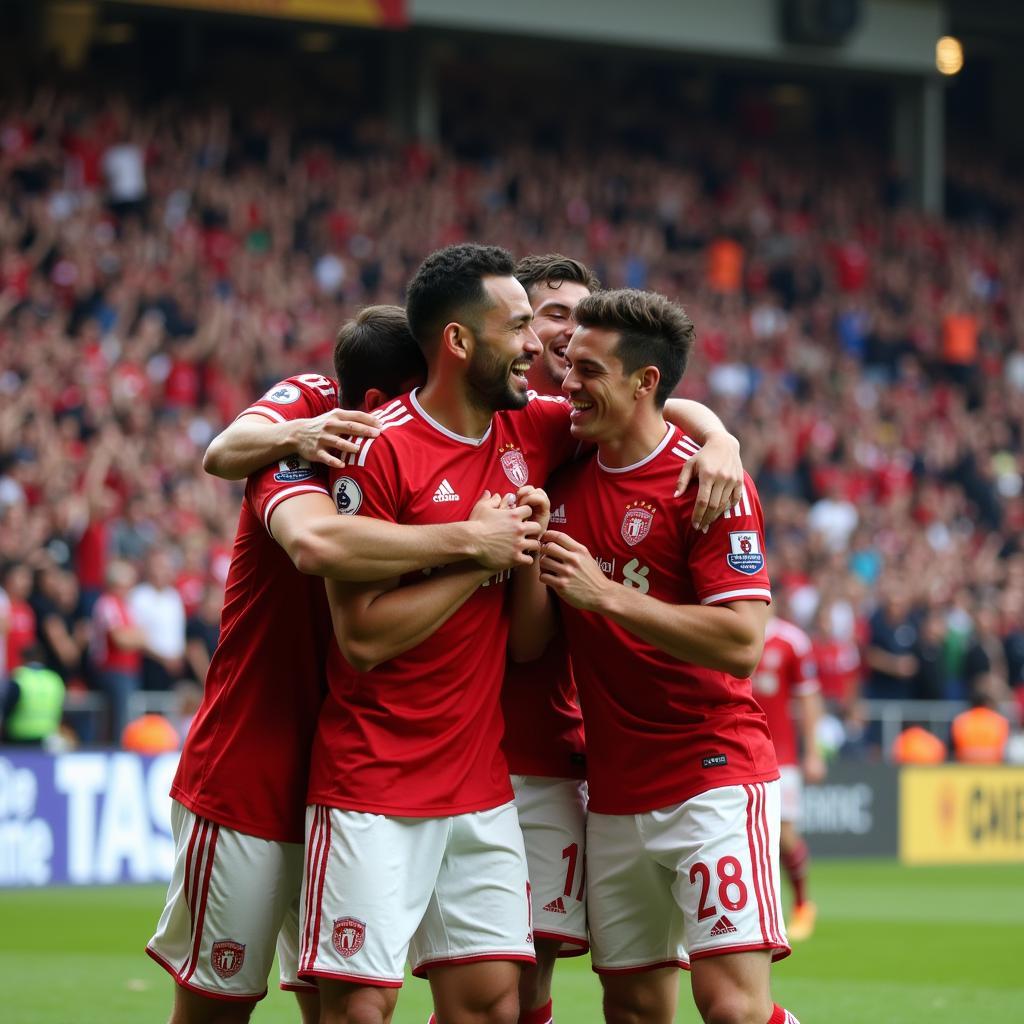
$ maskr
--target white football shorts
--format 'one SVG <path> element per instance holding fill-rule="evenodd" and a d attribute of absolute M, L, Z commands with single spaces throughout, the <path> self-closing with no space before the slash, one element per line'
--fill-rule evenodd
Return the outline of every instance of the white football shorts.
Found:
<path fill-rule="evenodd" d="M 525 852 L 514 804 L 510 802 L 493 809 L 442 818 L 400 818 L 313 805 L 307 808 L 307 857 L 303 881 L 300 977 L 307 980 L 323 977 L 369 985 L 401 987 L 407 958 L 416 976 L 425 976 L 432 967 L 488 960 L 534 961 Z"/>
<path fill-rule="evenodd" d="M 587 901 L 594 970 L 601 974 L 677 965 L 686 968 L 693 959 L 741 951 L 770 950 L 775 961 L 789 954 L 782 913 L 779 880 L 779 785 L 778 781 L 714 788 L 675 806 L 636 815 L 588 814 L 587 847 L 589 864 Z"/>
<path fill-rule="evenodd" d="M 297 979 L 299 904 L 303 862 L 302 844 L 276 842 L 244 834 L 195 815 L 178 802 L 172 800 L 171 817 L 175 848 L 175 861 L 166 903 L 155 934 L 146 947 L 148 954 L 171 974 L 179 985 L 204 995 L 227 1000 L 257 1000 L 265 997 L 276 944 L 279 956 L 281 988 L 313 991 L 315 986 Z"/>
<path fill-rule="evenodd" d="M 585 895 L 586 877 L 585 842 L 587 796 L 586 783 L 582 780 L 513 775 L 511 779 L 515 796 L 515 803 L 524 840 L 531 891 L 534 939 L 561 940 L 560 957 L 583 955 L 589 949 Z"/>

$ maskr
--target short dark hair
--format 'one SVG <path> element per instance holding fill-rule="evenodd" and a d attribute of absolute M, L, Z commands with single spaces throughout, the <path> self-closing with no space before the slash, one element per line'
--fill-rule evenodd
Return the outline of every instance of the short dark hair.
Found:
<path fill-rule="evenodd" d="M 378 388 L 390 397 L 400 394 L 413 378 L 425 378 L 427 369 L 423 354 L 409 330 L 405 312 L 401 307 L 390 305 L 367 306 L 339 329 L 334 350 L 334 368 L 338 379 L 341 405 L 347 408 L 358 408 L 363 402 L 369 388 Z"/>
<path fill-rule="evenodd" d="M 576 320 L 581 327 L 608 329 L 618 331 L 620 336 L 615 352 L 627 374 L 649 365 L 655 365 L 661 374 L 655 397 L 656 405 L 661 408 L 682 377 L 695 339 L 694 325 L 684 308 L 658 293 L 629 289 L 620 289 L 597 292 L 581 300 L 575 310 Z"/>
<path fill-rule="evenodd" d="M 431 352 L 437 341 L 437 335 L 448 322 L 462 322 L 472 324 L 477 316 L 487 308 L 488 298 L 481 280 L 487 276 L 513 277 L 514 262 L 510 253 L 503 248 L 472 243 L 464 243 L 445 247 L 432 253 L 423 261 L 407 287 L 406 311 L 411 332 L 424 351 Z"/>
<path fill-rule="evenodd" d="M 529 294 L 537 285 L 544 284 L 557 289 L 564 282 L 580 284 L 592 292 L 600 289 L 600 283 L 595 273 L 582 262 L 557 253 L 527 256 L 519 261 L 515 268 L 515 276 Z"/>

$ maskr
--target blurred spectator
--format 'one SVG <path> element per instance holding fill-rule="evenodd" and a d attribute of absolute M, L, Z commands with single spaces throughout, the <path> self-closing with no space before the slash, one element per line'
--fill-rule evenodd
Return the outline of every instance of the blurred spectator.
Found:
<path fill-rule="evenodd" d="M 74 574 L 50 564 L 38 571 L 31 601 L 36 621 L 37 636 L 41 645 L 45 665 L 59 674 L 66 683 L 75 682 L 81 684 L 86 670 L 85 655 L 90 639 L 90 624 L 85 616 L 80 602 L 78 581 Z"/>
<path fill-rule="evenodd" d="M 185 741 L 196 713 L 199 709 L 203 695 L 202 686 L 190 680 L 181 680 L 175 686 L 176 706 L 173 714 L 170 719 L 176 730 L 181 744 Z"/>
<path fill-rule="evenodd" d="M 110 706 L 110 736 L 115 738 L 121 735 L 128 721 L 130 697 L 142 687 L 142 653 L 146 645 L 146 636 L 135 620 L 129 604 L 129 595 L 136 582 L 136 573 L 129 563 L 118 560 L 111 563 L 107 572 L 107 588 L 97 601 L 92 614 L 93 631 L 92 656 L 97 675 L 98 688 L 107 696 Z"/>
<path fill-rule="evenodd" d="M 184 667 L 185 641 L 185 613 L 181 596 L 173 584 L 174 570 L 169 554 L 161 550 L 154 550 L 147 558 L 147 578 L 128 592 L 127 603 L 132 618 L 145 638 L 142 672 L 144 689 L 167 691 L 180 676 Z"/>
<path fill-rule="evenodd" d="M 971 707 L 957 715 L 952 724 L 951 737 L 953 755 L 957 761 L 968 763 L 1003 763 L 1010 730 L 1009 722 L 997 709 L 998 699 L 1004 688 L 1001 680 L 990 675 L 976 677 L 972 688 Z"/>
<path fill-rule="evenodd" d="M 41 645 L 33 644 L 24 649 L 25 662 L 13 671 L 4 697 L 3 710 L 3 731 L 5 742 L 14 744 L 43 745 L 57 735 L 60 729 L 65 693 L 65 685 L 59 674 L 43 665 Z"/>
<path fill-rule="evenodd" d="M 186 625 L 186 659 L 191 677 L 202 686 L 205 682 L 211 658 L 219 642 L 220 628 L 220 618 L 224 595 L 222 587 L 209 585 L 205 588 L 202 599 L 197 609 L 188 619 Z"/>
<path fill-rule="evenodd" d="M 866 660 L 870 670 L 866 695 L 873 699 L 906 699 L 912 697 L 912 685 L 919 669 L 919 662 L 915 652 L 918 641 L 918 629 L 912 616 L 909 598 L 902 585 L 891 581 L 883 594 L 883 603 L 872 616 L 869 624 L 870 632 L 866 654 Z"/>
<path fill-rule="evenodd" d="M 32 574 L 27 565 L 16 563 L 9 566 L 3 576 L 3 588 L 7 597 L 8 609 L 8 629 L 6 637 L 6 655 L 7 671 L 12 671 L 25 661 L 25 650 L 36 642 L 36 615 L 28 601 L 32 586 Z"/>
<path fill-rule="evenodd" d="M 1001 701 L 1010 698 L 1008 664 L 997 610 L 983 605 L 974 612 L 974 629 L 965 655 L 963 669 L 965 682 L 972 701 L 976 701 L 979 690 L 988 690 L 994 687 L 999 690 L 994 699 Z"/>

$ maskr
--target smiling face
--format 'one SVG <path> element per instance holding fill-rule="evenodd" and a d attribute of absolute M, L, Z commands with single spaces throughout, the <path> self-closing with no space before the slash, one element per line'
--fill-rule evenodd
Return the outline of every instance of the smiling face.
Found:
<path fill-rule="evenodd" d="M 552 387 L 559 387 L 568 369 L 565 353 L 570 340 L 577 326 L 573 313 L 576 304 L 591 293 L 585 285 L 571 281 L 538 282 L 530 291 L 530 299 L 534 314 L 533 327 L 543 349 L 539 367 Z"/>
<path fill-rule="evenodd" d="M 636 410 L 637 385 L 643 372 L 625 373 L 622 362 L 615 354 L 621 334 L 612 328 L 580 327 L 574 332 L 565 355 L 569 367 L 561 387 L 572 403 L 571 430 L 574 437 L 596 443 L 618 441 L 625 435 Z"/>
<path fill-rule="evenodd" d="M 525 291 L 516 279 L 511 277 L 484 277 L 483 282 L 490 304 L 471 328 L 474 342 L 466 371 L 467 384 L 478 405 L 491 411 L 520 408 L 527 404 L 527 376 L 531 363 L 541 352 L 541 346 L 531 325 L 533 313 Z"/>

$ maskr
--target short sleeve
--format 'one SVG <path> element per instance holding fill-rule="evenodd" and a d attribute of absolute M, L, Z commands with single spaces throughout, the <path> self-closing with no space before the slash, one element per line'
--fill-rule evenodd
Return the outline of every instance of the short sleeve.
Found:
<path fill-rule="evenodd" d="M 283 502 L 298 495 L 310 493 L 328 494 L 326 467 L 318 464 L 313 464 L 297 455 L 291 455 L 258 471 L 249 477 L 246 488 L 246 499 L 268 533 L 270 518 L 275 509 Z"/>
<path fill-rule="evenodd" d="M 330 492 L 339 515 L 360 515 L 392 522 L 399 522 L 401 511 L 401 489 L 396 454 L 385 436 L 358 440 L 358 450 L 348 456 L 344 468 L 330 470 Z"/>
<path fill-rule="evenodd" d="M 279 381 L 259 399 L 241 412 L 239 416 L 258 415 L 277 423 L 318 416 L 337 407 L 338 394 L 335 382 L 318 374 L 302 374 Z"/>
<path fill-rule="evenodd" d="M 694 531 L 689 558 L 691 575 L 701 604 L 709 605 L 744 600 L 772 600 L 765 556 L 763 517 L 759 499 L 750 477 L 746 475 L 740 501 L 711 525 L 707 534 Z"/>

